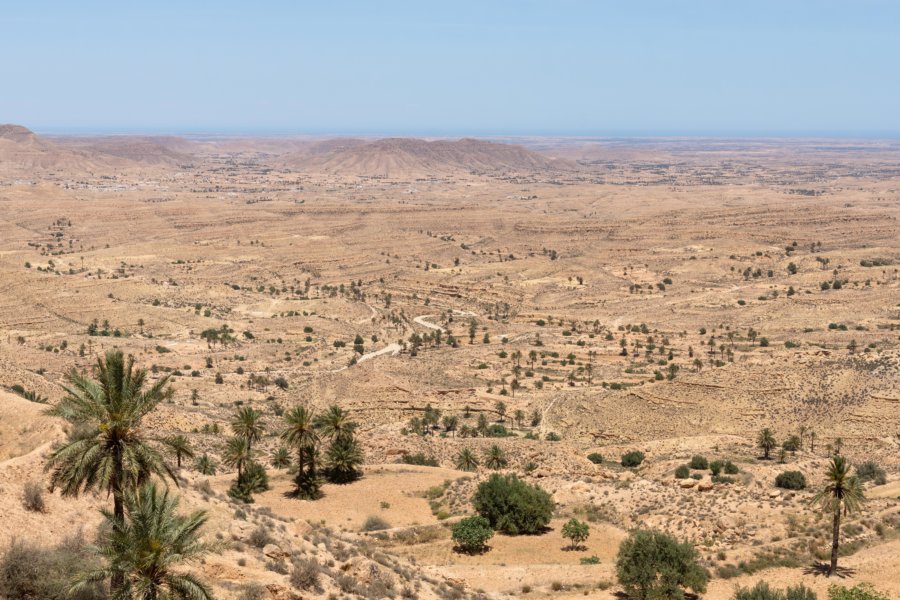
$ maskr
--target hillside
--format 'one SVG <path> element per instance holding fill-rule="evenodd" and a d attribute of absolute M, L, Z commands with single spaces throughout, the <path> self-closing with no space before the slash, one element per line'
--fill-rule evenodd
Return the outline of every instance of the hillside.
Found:
<path fill-rule="evenodd" d="M 10 124 L 0 125 L 0 175 L 15 176 L 19 177 L 31 175 L 37 172 L 62 171 L 85 173 L 107 168 L 125 166 L 125 161 L 108 155 L 105 159 L 86 151 L 64 147 L 35 134 L 24 126 Z"/>
<path fill-rule="evenodd" d="M 121 135 L 123 136 L 79 137 L 62 137 L 51 140 L 56 144 L 95 155 L 108 160 L 112 157 L 149 165 L 170 166 L 174 167 L 189 165 L 195 162 L 193 154 L 196 150 L 196 144 L 182 138 L 173 136 L 143 136 Z"/>
<path fill-rule="evenodd" d="M 309 148 L 305 153 L 287 156 L 282 160 L 287 167 L 338 175 L 351 175 L 371 177 L 404 178 L 443 175 L 494 175 L 566 170 L 574 168 L 574 163 L 553 159 L 531 151 L 517 145 L 496 143 L 468 138 L 454 141 L 446 140 L 431 141 L 409 138 L 389 138 L 368 142 L 353 139 L 332 140 Z"/>

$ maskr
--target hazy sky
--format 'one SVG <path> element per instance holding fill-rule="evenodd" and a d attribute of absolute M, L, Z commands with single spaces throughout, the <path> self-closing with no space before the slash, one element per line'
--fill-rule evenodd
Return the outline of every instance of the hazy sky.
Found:
<path fill-rule="evenodd" d="M 3 0 L 0 15 L 0 122 L 18 122 L 39 131 L 303 132 L 427 134 L 754 134 L 900 135 L 900 2 L 885 0 L 731 0 L 711 1 L 571 0 L 325 1 L 79 1 Z"/>

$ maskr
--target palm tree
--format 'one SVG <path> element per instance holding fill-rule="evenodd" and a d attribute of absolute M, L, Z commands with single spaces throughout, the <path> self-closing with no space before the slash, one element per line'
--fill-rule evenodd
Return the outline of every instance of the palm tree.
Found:
<path fill-rule="evenodd" d="M 247 444 L 248 454 L 252 449 L 252 444 L 260 439 L 264 431 L 264 427 L 261 421 L 262 413 L 250 407 L 244 407 L 239 410 L 236 415 L 231 424 L 232 430 L 236 436 L 240 437 L 246 440 Z"/>
<path fill-rule="evenodd" d="M 476 456 L 472 450 L 467 448 L 465 448 L 460 451 L 455 460 L 455 465 L 457 469 L 464 471 L 474 471 L 479 467 L 479 462 Z"/>
<path fill-rule="evenodd" d="M 182 457 L 194 458 L 194 452 L 188 440 L 184 435 L 179 434 L 177 435 L 171 436 L 163 440 L 165 444 L 175 455 L 177 468 L 180 469 L 182 465 Z"/>
<path fill-rule="evenodd" d="M 455 433 L 458 427 L 459 422 L 459 418 L 454 415 L 445 415 L 442 419 L 442 423 L 445 430 L 446 431 Z"/>
<path fill-rule="evenodd" d="M 321 432 L 325 436 L 331 439 L 335 439 L 350 436 L 353 434 L 357 426 L 356 422 L 350 420 L 348 412 L 336 405 L 332 405 L 315 419 L 315 425 Z"/>
<path fill-rule="evenodd" d="M 771 450 L 775 448 L 776 444 L 776 441 L 773 434 L 769 428 L 765 428 L 758 433 L 757 444 L 763 451 L 764 455 L 764 459 L 769 460 Z"/>
<path fill-rule="evenodd" d="M 113 513 L 103 510 L 108 526 L 102 529 L 97 552 L 108 560 L 108 565 L 79 577 L 72 591 L 109 577 L 120 577 L 124 584 L 112 598 L 151 600 L 166 598 L 181 600 L 212 600 L 213 596 L 209 588 L 192 574 L 184 571 L 180 564 L 196 561 L 215 549 L 201 541 L 199 531 L 208 518 L 203 510 L 184 516 L 176 514 L 179 501 L 178 497 L 170 497 L 168 489 L 159 493 L 152 482 L 137 491 L 130 490 L 124 495 L 125 520 L 120 519 Z"/>
<path fill-rule="evenodd" d="M 860 481 L 857 476 L 850 476 L 850 464 L 843 456 L 835 455 L 831 459 L 826 476 L 826 486 L 814 496 L 812 502 L 819 505 L 826 512 L 831 512 L 833 516 L 833 534 L 831 560 L 828 575 L 833 575 L 837 567 L 840 532 L 841 514 L 849 514 L 859 509 L 865 500 Z"/>
<path fill-rule="evenodd" d="M 808 436 L 810 441 L 810 452 L 814 453 L 815 451 L 815 442 L 817 435 L 815 431 L 810 431 Z"/>
<path fill-rule="evenodd" d="M 223 462 L 228 466 L 236 468 L 238 481 L 242 480 L 244 467 L 251 461 L 251 457 L 249 445 L 246 438 L 236 436 L 229 439 L 224 450 L 222 458 Z"/>
<path fill-rule="evenodd" d="M 498 470 L 507 466 L 508 462 L 502 449 L 498 445 L 494 444 L 489 448 L 485 454 L 485 466 L 493 470 Z"/>
<path fill-rule="evenodd" d="M 216 465 L 212 459 L 205 453 L 195 461 L 195 469 L 201 474 L 210 476 L 216 474 Z"/>
<path fill-rule="evenodd" d="M 285 414 L 286 429 L 282 432 L 281 437 L 289 446 L 295 448 L 298 454 L 294 496 L 304 498 L 316 498 L 320 495 L 318 476 L 316 470 L 316 463 L 318 456 L 318 445 L 319 437 L 314 425 L 315 419 L 313 412 L 304 406 L 297 406 Z"/>
<path fill-rule="evenodd" d="M 521 429 L 525 418 L 525 414 L 523 410 L 517 409 L 514 414 L 514 420 L 518 428 Z"/>
<path fill-rule="evenodd" d="M 325 453 L 328 479 L 336 483 L 346 483 L 356 479 L 360 476 L 359 466 L 363 461 L 363 453 L 357 440 L 352 435 L 336 438 L 329 446 Z"/>
<path fill-rule="evenodd" d="M 290 456 L 288 450 L 283 447 L 277 448 L 272 457 L 271 462 L 272 466 L 276 468 L 286 468 L 290 466 L 291 462 Z"/>
<path fill-rule="evenodd" d="M 487 437 L 488 431 L 488 423 L 486 415 L 482 413 L 478 416 L 476 429 L 483 437 Z"/>
<path fill-rule="evenodd" d="M 144 484 L 153 476 L 168 477 L 177 483 L 174 473 L 159 451 L 149 445 L 141 426 L 142 419 L 160 403 L 174 395 L 167 375 L 145 390 L 147 370 L 135 369 L 133 356 L 125 359 L 121 351 L 110 351 L 103 357 L 98 357 L 95 380 L 73 370 L 66 375 L 65 396 L 58 405 L 48 410 L 48 414 L 61 417 L 81 427 L 76 435 L 50 455 L 46 467 L 50 472 L 50 489 L 60 488 L 62 496 L 75 496 L 91 490 L 102 490 L 113 496 L 113 517 L 116 522 L 124 522 L 124 494 Z M 115 594 L 124 586 L 124 578 L 113 574 L 110 587 Z"/>

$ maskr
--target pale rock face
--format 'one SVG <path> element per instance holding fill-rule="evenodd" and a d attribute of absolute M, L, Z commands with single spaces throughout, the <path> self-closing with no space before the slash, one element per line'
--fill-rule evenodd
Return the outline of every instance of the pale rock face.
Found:
<path fill-rule="evenodd" d="M 267 544 L 262 550 L 263 554 L 268 557 L 275 559 L 282 559 L 288 557 L 290 554 L 282 549 L 279 545 L 275 544 Z"/>

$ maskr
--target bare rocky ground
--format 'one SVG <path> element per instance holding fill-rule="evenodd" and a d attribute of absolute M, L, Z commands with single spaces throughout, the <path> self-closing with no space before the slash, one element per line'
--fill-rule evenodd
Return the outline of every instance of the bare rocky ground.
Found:
<path fill-rule="evenodd" d="M 218 460 L 231 415 L 239 404 L 263 410 L 269 433 L 260 445 L 261 457 L 278 447 L 279 412 L 299 403 L 343 405 L 360 423 L 367 464 L 361 481 L 327 488 L 315 503 L 288 499 L 289 474 L 272 469 L 272 489 L 244 508 L 224 495 L 234 473 L 205 477 L 186 467 L 180 492 L 187 507 L 209 510 L 208 534 L 224 543 L 198 570 L 223 598 L 236 598 L 257 583 L 274 599 L 295 594 L 279 564 L 293 557 L 316 557 L 323 570 L 320 594 L 421 596 L 615 597 L 615 552 L 631 527 L 654 527 L 695 542 L 713 576 L 706 598 L 729 598 L 736 584 L 802 582 L 823 594 L 830 582 L 810 569 L 829 549 L 831 524 L 808 504 L 836 443 L 854 463 L 875 459 L 887 471 L 887 485 L 869 487 L 866 509 L 848 519 L 843 540 L 848 584 L 865 581 L 900 597 L 900 235 L 896 148 L 826 150 L 771 142 L 766 151 L 586 148 L 547 141 L 540 150 L 566 159 L 557 170 L 490 173 L 461 170 L 456 162 L 437 177 L 403 176 L 411 161 L 405 153 L 400 174 L 353 176 L 337 154 L 321 172 L 290 161 L 290 151 L 271 141 L 226 140 L 199 148 L 183 141 L 161 160 L 104 162 L 71 139 L 59 164 L 31 141 L 28 166 L 0 179 L 0 547 L 16 537 L 52 544 L 79 529 L 93 530 L 105 496 L 67 500 L 48 494 L 45 513 L 28 512 L 20 502 L 25 483 L 44 480 L 43 459 L 66 429 L 13 387 L 56 402 L 65 371 L 89 368 L 98 353 L 120 347 L 158 375 L 171 374 L 178 393 L 147 422 L 152 434 L 184 433 L 196 449 Z M 544 536 L 495 537 L 487 554 L 467 557 L 453 552 L 447 524 L 472 511 L 467 500 L 487 471 L 456 472 L 453 457 L 463 447 L 481 452 L 496 442 L 506 451 L 513 471 L 553 492 L 558 514 Z M 408 422 L 430 405 L 472 427 L 482 413 L 514 434 L 503 438 L 470 438 L 438 431 L 423 438 L 408 431 Z M 740 470 L 731 483 L 713 483 L 708 470 L 678 481 L 673 471 L 696 454 L 734 462 Z M 803 430 L 803 448 L 778 460 L 760 461 L 754 437 L 765 426 L 781 441 Z M 566 551 L 559 529 L 570 515 L 592 523 L 586 551 Z M 774 487 L 775 476 L 786 469 L 805 472 L 809 489 L 792 493 Z M 440 468 L 397 464 L 404 452 L 436 457 Z M 199 334 L 225 325 L 235 340 L 210 346 Z M 621 468 L 618 457 L 634 449 L 647 455 L 638 469 Z M 359 154 L 366 145 L 353 145 L 352 164 L 395 164 Z M 362 532 L 372 515 L 386 520 L 386 531 Z M 365 341 L 362 356 L 353 349 L 357 334 Z M 594 451 L 605 458 L 598 466 L 585 458 Z"/>

